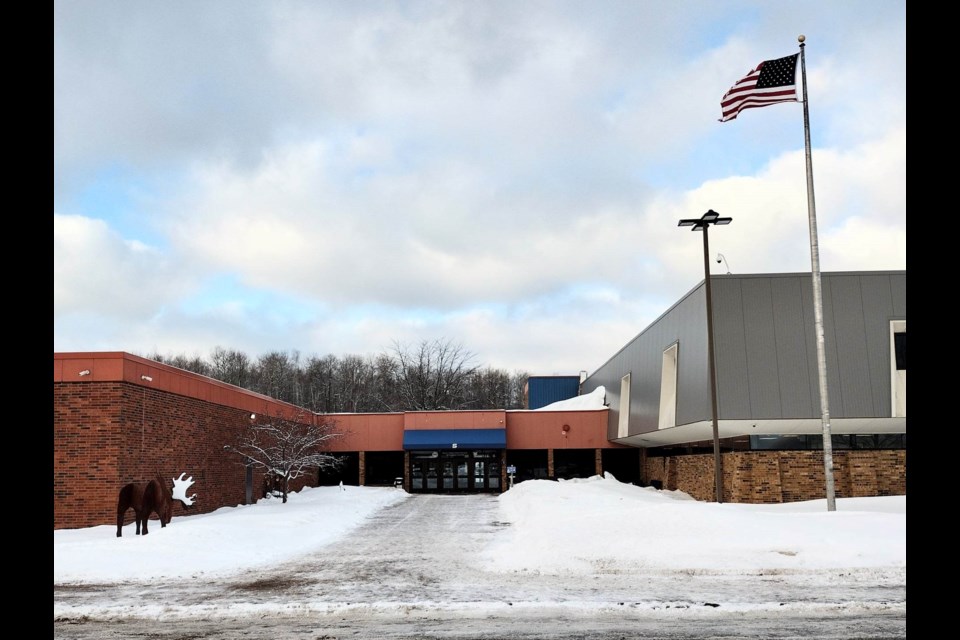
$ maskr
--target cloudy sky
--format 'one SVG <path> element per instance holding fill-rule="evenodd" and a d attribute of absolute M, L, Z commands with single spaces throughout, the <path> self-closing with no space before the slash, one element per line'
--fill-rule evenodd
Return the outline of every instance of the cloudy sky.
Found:
<path fill-rule="evenodd" d="M 255 356 L 277 350 L 313 355 L 365 355 L 389 351 L 394 344 L 441 339 L 463 344 L 479 365 L 543 375 L 593 371 L 703 278 L 703 238 L 676 223 L 714 209 L 734 222 L 710 232 L 714 273 L 810 271 L 802 104 L 788 103 L 744 112 L 733 122 L 719 123 L 722 94 L 761 61 L 798 53 L 797 35 L 806 35 L 806 62 L 821 270 L 826 271 L 906 269 L 906 139 L 905 2 L 898 0 L 794 1 L 703 0 L 407 2 L 170 2 L 73 0 L 54 2 L 54 350 L 207 355 L 217 345 Z"/>

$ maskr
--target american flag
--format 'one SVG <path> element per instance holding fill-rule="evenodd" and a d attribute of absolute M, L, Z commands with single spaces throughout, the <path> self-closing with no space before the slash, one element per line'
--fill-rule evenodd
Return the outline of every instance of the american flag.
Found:
<path fill-rule="evenodd" d="M 762 107 L 784 102 L 797 102 L 796 72 L 799 53 L 778 59 L 763 61 L 745 77 L 734 84 L 721 99 L 722 116 L 720 122 L 734 120 L 743 109 Z"/>

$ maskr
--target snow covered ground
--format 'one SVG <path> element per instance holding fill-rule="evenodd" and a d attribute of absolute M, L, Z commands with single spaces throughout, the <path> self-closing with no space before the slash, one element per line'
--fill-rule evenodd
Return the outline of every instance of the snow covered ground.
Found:
<path fill-rule="evenodd" d="M 827 512 L 825 500 L 779 505 L 699 503 L 684 493 L 643 488 L 599 476 L 583 480 L 523 482 L 500 496 L 410 495 L 394 488 L 340 487 L 311 488 L 291 495 L 287 504 L 272 500 L 174 519 L 166 528 L 152 526 L 149 536 L 134 536 L 131 524 L 118 539 L 112 526 L 54 531 L 54 621 L 58 638 L 123 637 L 139 619 L 160 619 L 195 638 L 238 638 L 245 619 L 271 620 L 266 637 L 295 637 L 307 631 L 335 637 L 374 627 L 380 637 L 632 637 L 623 633 L 648 628 L 657 637 L 702 637 L 705 630 L 729 629 L 733 633 L 771 637 L 898 637 L 906 631 L 906 497 L 839 498 L 836 512 Z"/>

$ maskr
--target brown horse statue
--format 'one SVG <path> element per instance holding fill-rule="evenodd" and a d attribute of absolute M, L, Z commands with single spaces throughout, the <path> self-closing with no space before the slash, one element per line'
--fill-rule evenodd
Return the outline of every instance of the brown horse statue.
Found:
<path fill-rule="evenodd" d="M 193 482 L 192 477 L 184 481 L 182 472 L 180 478 L 173 480 L 174 485 L 172 490 L 158 472 L 154 480 L 138 483 L 129 483 L 120 490 L 117 509 L 117 537 L 122 537 L 122 529 L 127 509 L 134 508 L 137 535 L 147 535 L 150 516 L 153 512 L 159 517 L 162 529 L 172 520 L 172 504 L 174 499 L 180 500 L 185 506 L 191 506 L 196 496 L 186 497 L 186 490 Z"/>

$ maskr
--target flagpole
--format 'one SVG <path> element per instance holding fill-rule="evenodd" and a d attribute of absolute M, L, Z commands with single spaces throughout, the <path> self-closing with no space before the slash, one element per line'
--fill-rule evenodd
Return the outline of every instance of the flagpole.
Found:
<path fill-rule="evenodd" d="M 806 170 L 809 227 L 813 297 L 814 301 L 815 328 L 823 441 L 823 459 L 826 491 L 827 511 L 836 511 L 833 457 L 830 424 L 823 323 L 822 299 L 815 202 L 813 182 L 806 71 L 805 66 L 805 35 L 798 35 L 801 63 Z"/>

